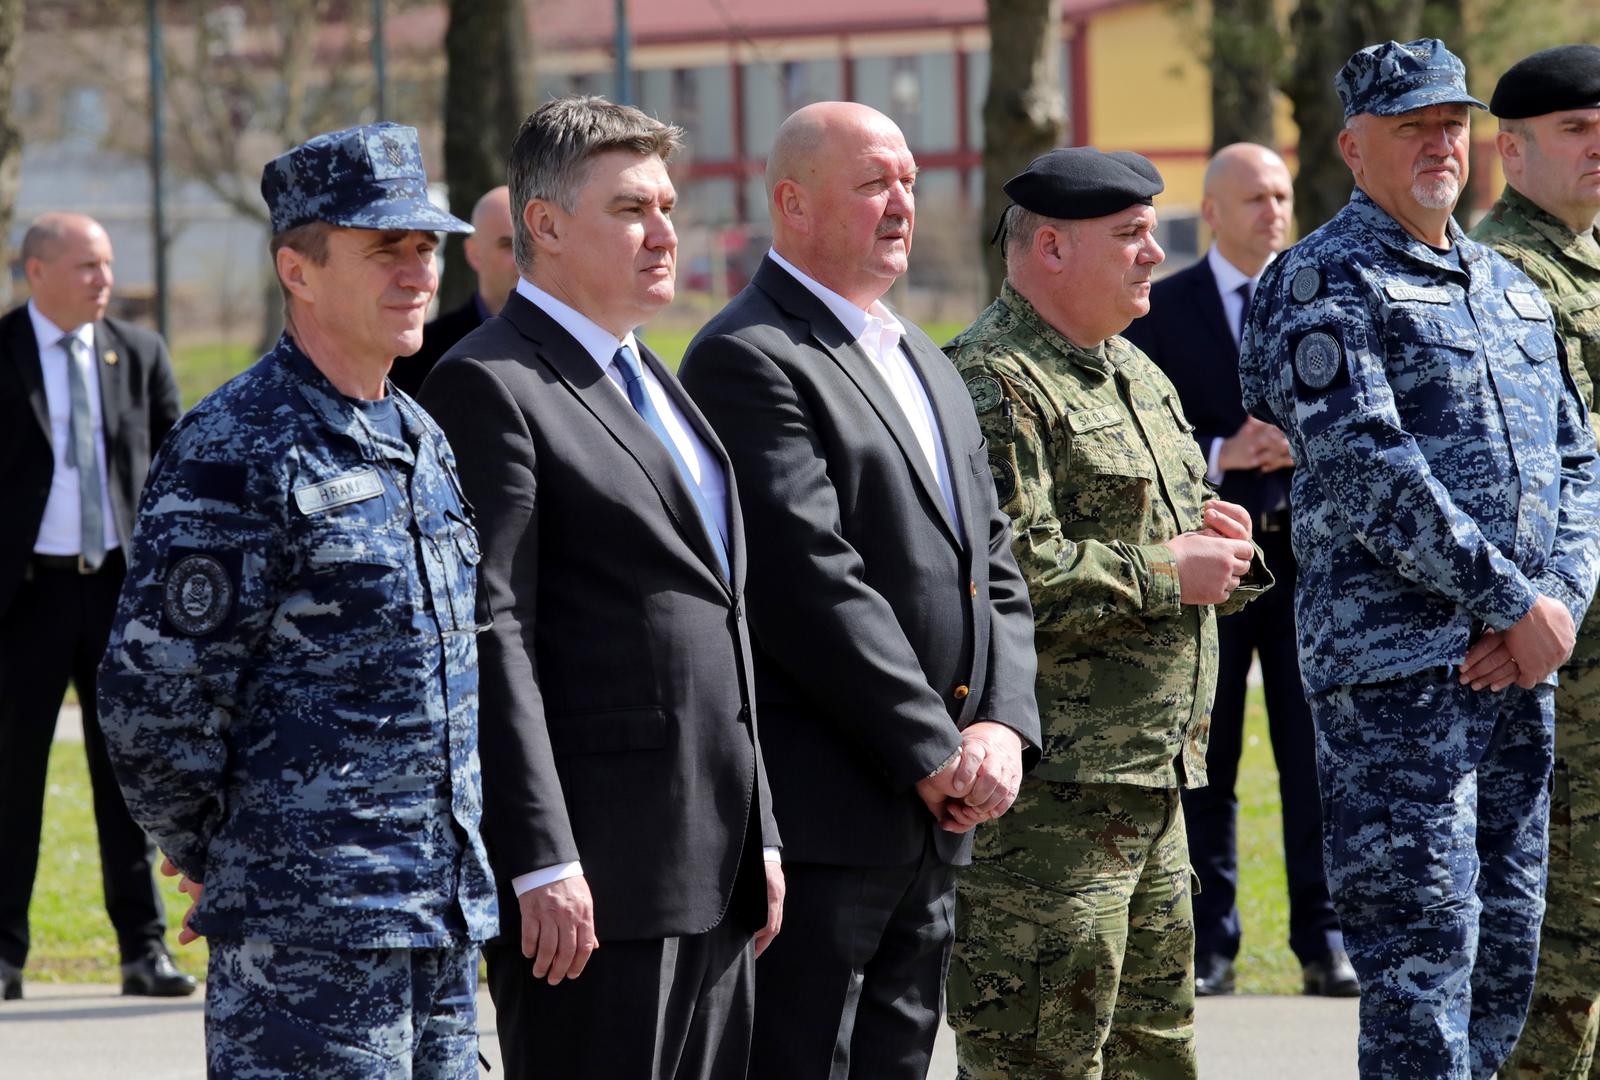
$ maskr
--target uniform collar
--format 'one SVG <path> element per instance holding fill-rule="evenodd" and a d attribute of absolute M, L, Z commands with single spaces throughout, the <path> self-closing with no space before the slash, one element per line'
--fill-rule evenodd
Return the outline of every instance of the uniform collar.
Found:
<path fill-rule="evenodd" d="M 1563 222 L 1508 184 L 1503 191 L 1500 202 L 1504 208 L 1503 216 L 1519 218 L 1531 228 L 1550 241 L 1563 257 L 1594 269 L 1600 269 L 1600 259 L 1592 248 L 1586 247 L 1581 241 L 1583 234 L 1575 233 Z M 1600 238 L 1600 227 L 1591 227 L 1590 234 Z"/>
<path fill-rule="evenodd" d="M 317 419 L 327 430 L 356 442 L 367 460 L 396 459 L 410 463 L 414 461 L 413 447 L 423 436 L 423 426 L 414 406 L 402 395 L 395 395 L 395 403 L 406 437 L 406 444 L 399 444 L 377 432 L 362 413 L 328 379 L 285 330 L 267 359 L 277 365 L 295 385 Z"/>
<path fill-rule="evenodd" d="M 1016 290 L 1008 280 L 1003 282 L 998 302 L 1021 324 L 1043 337 L 1047 343 L 1074 362 L 1099 374 L 1108 376 L 1114 372 L 1117 366 L 1114 353 L 1104 342 L 1092 349 L 1087 349 L 1074 343 L 1044 319 L 1030 301 Z"/>
<path fill-rule="evenodd" d="M 1436 249 L 1411 235 L 1398 221 L 1360 189 L 1356 188 L 1345 211 L 1372 233 L 1381 243 L 1408 260 L 1424 264 L 1439 272 L 1458 275 L 1466 271 L 1470 276 L 1470 266 L 1478 257 L 1478 248 L 1466 241 L 1465 235 L 1453 217 L 1447 219 L 1447 233 L 1452 249 L 1461 261 L 1459 266 Z"/>

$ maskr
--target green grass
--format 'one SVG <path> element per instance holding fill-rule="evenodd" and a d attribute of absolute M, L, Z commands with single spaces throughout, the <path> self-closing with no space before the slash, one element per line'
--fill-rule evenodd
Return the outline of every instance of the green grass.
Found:
<path fill-rule="evenodd" d="M 117 947 L 103 904 L 89 783 L 81 743 L 57 743 L 52 749 L 39 869 L 31 911 L 33 946 L 28 965 L 28 978 L 44 982 L 117 981 Z M 1299 966 L 1287 947 L 1287 912 L 1276 773 L 1270 752 L 1259 689 L 1249 699 L 1245 748 L 1238 792 L 1241 804 L 1240 836 L 1242 876 L 1239 899 L 1244 927 L 1244 944 L 1238 961 L 1239 991 L 1246 993 L 1298 993 Z M 181 969 L 203 976 L 207 954 L 204 940 L 179 948 L 173 928 L 167 942 Z M 170 924 L 175 928 L 189 901 L 176 891 L 175 880 L 161 878 Z"/>
<path fill-rule="evenodd" d="M 183 345 L 174 349 L 173 360 L 174 373 L 179 385 L 183 406 L 186 410 L 228 379 L 246 368 L 258 358 L 252 346 L 248 344 L 197 343 Z"/>

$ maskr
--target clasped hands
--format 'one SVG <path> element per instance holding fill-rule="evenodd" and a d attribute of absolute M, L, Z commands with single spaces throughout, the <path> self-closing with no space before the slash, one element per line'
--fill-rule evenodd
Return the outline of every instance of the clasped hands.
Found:
<path fill-rule="evenodd" d="M 184 875 L 169 857 L 164 857 L 159 870 L 164 877 L 179 877 L 178 890 L 190 897 L 190 905 L 183 915 L 178 940 L 180 945 L 186 945 L 203 936 L 190 928 L 190 920 L 202 896 L 203 884 Z"/>
<path fill-rule="evenodd" d="M 995 721 L 979 721 L 963 729 L 961 749 L 944 768 L 916 784 L 916 792 L 944 830 L 957 833 L 966 832 L 985 820 L 999 817 L 1013 804 L 1020 787 L 1022 773 L 1020 736 L 1011 728 Z"/>
<path fill-rule="evenodd" d="M 1564 663 L 1572 651 L 1575 639 L 1575 630 L 1570 614 L 1564 605 L 1551 597 L 1540 595 L 1526 614 L 1515 624 L 1503 631 L 1488 630 L 1469 650 L 1460 666 L 1460 682 L 1476 691 L 1487 689 L 1497 693 L 1513 684 L 1531 690 Z"/>

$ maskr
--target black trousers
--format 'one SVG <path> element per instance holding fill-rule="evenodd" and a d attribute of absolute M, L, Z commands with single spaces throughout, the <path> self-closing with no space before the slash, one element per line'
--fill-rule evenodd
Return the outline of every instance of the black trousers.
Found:
<path fill-rule="evenodd" d="M 1253 656 L 1259 654 L 1271 743 L 1279 775 L 1286 872 L 1290 906 L 1289 945 L 1303 964 L 1344 946 L 1323 871 L 1321 809 L 1315 761 L 1315 732 L 1300 676 L 1293 605 L 1297 573 L 1288 529 L 1255 534 L 1277 583 L 1264 596 L 1218 622 L 1219 668 L 1207 756 L 1208 786 L 1182 791 L 1191 861 L 1202 888 L 1194 898 L 1197 954 L 1234 958 L 1239 952 L 1242 928 L 1236 902 L 1238 881 L 1236 784 L 1242 747 L 1247 677 Z"/>
<path fill-rule="evenodd" d="M 920 862 L 904 867 L 868 868 L 785 862 L 786 896 L 782 930 L 757 964 L 756 1019 L 749 1075 L 754 1080 L 924 1080 L 944 1007 L 943 990 L 953 941 L 955 869 L 939 860 L 929 839 Z"/>
<path fill-rule="evenodd" d="M 154 845 L 130 815 L 113 774 L 98 723 L 96 704 L 96 669 L 105 650 L 125 569 L 121 550 L 112 550 L 100 572 L 88 576 L 66 569 L 32 569 L 0 621 L 0 959 L 21 967 L 29 950 L 28 910 L 36 874 L 48 760 L 58 715 L 69 679 L 77 688 L 83 712 L 83 726 L 99 844 L 104 898 L 124 962 L 141 958 L 165 935 L 164 908 L 153 877 Z"/>

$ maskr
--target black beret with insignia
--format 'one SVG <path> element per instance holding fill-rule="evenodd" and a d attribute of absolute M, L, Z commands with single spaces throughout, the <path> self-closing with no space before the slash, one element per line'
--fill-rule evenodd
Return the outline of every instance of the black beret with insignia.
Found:
<path fill-rule="evenodd" d="M 1045 217 L 1072 220 L 1102 217 L 1136 205 L 1153 205 L 1153 197 L 1164 190 L 1164 183 L 1156 167 L 1147 158 L 1130 151 L 1103 152 L 1090 146 L 1055 149 L 1034 159 L 1026 169 L 1003 184 L 1003 189 L 1016 205 Z M 1000 237 L 1004 220 L 1003 214 L 994 238 Z"/>
<path fill-rule="evenodd" d="M 1572 44 L 1541 50 L 1516 63 L 1500 79 L 1491 98 L 1490 111 L 1501 119 L 1523 119 L 1560 111 L 1600 107 L 1600 45 Z"/>

